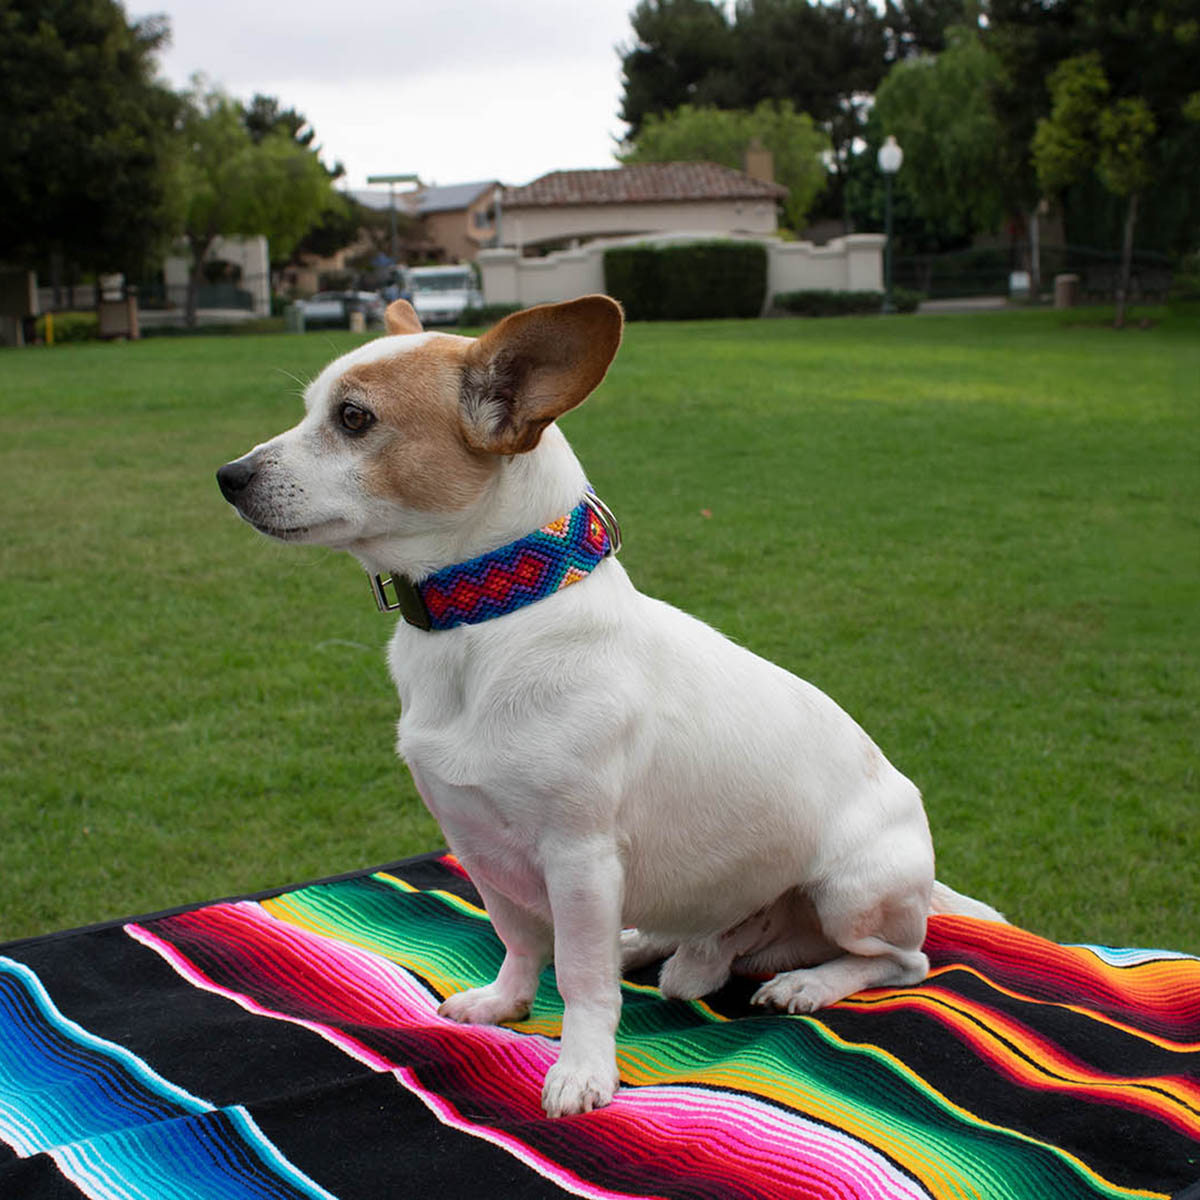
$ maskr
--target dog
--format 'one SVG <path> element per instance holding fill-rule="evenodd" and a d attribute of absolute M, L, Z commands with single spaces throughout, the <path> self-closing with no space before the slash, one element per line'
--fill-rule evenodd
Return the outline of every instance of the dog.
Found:
<path fill-rule="evenodd" d="M 424 331 L 411 306 L 399 299 L 386 310 L 387 334 L 336 359 L 307 387 L 301 422 L 218 470 L 219 488 L 243 519 L 271 539 L 346 549 L 364 565 L 380 608 L 402 612 L 387 651 L 401 706 L 397 745 L 428 808 L 480 893 L 506 952 L 494 982 L 447 997 L 438 1012 L 457 1023 L 511 1023 L 528 1015 L 543 967 L 553 960 L 564 1007 L 560 1051 L 544 1080 L 542 1105 L 549 1117 L 588 1112 L 610 1102 L 619 1086 L 616 1051 L 621 972 L 665 957 L 659 980 L 664 998 L 695 999 L 720 987 L 733 972 L 765 976 L 754 1003 L 809 1014 L 868 987 L 915 985 L 928 974 L 922 947 L 929 913 L 949 912 L 1002 921 L 997 911 L 935 882 L 933 848 L 920 794 L 849 715 L 815 687 L 728 640 L 707 625 L 636 590 L 615 556 L 620 530 L 554 421 L 583 401 L 602 381 L 622 341 L 623 314 L 614 299 L 593 295 L 513 313 L 477 339 Z"/>

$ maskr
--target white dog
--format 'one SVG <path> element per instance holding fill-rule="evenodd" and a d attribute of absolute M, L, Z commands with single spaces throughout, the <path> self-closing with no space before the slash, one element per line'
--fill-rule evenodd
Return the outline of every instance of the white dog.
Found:
<path fill-rule="evenodd" d="M 934 882 L 933 850 L 919 793 L 847 714 L 815 687 L 730 642 L 703 623 L 637 591 L 613 555 L 618 529 L 553 420 L 577 405 L 600 383 L 621 342 L 622 312 L 607 296 L 590 296 L 513 314 L 477 340 L 423 330 L 410 306 L 398 300 L 386 312 L 389 334 L 336 359 L 307 389 L 304 420 L 217 472 L 222 491 L 246 521 L 271 538 L 347 549 L 365 565 L 381 606 L 402 611 L 388 654 L 401 702 L 398 743 L 421 795 L 479 890 L 507 953 L 495 982 L 448 997 L 440 1013 L 467 1024 L 514 1021 L 528 1014 L 542 968 L 552 959 L 565 1008 L 559 1057 L 544 1080 L 543 1105 L 550 1116 L 589 1111 L 610 1101 L 619 1083 L 615 1054 L 622 969 L 669 955 L 660 978 L 664 996 L 693 999 L 719 987 L 733 970 L 769 976 L 754 1001 L 806 1014 L 864 988 L 916 984 L 929 970 L 921 947 L 931 910 L 1003 920 L 994 910 Z"/>

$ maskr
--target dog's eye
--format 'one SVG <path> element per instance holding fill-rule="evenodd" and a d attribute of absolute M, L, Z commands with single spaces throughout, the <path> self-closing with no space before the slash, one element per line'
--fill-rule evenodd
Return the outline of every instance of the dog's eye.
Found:
<path fill-rule="evenodd" d="M 346 402 L 341 406 L 338 416 L 340 427 L 347 433 L 354 436 L 358 436 L 367 432 L 375 422 L 376 418 L 370 411 L 354 403 Z"/>

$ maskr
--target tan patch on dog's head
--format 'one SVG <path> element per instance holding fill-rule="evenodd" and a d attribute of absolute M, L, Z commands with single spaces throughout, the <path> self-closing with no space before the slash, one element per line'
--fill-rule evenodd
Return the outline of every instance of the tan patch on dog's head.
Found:
<path fill-rule="evenodd" d="M 422 511 L 459 511 L 476 500 L 498 467 L 496 457 L 468 446 L 460 417 L 459 396 L 464 356 L 471 341 L 445 334 L 388 358 L 348 368 L 335 387 L 334 408 L 346 400 L 362 402 L 377 417 L 377 423 L 364 440 L 364 478 L 368 491 Z"/>

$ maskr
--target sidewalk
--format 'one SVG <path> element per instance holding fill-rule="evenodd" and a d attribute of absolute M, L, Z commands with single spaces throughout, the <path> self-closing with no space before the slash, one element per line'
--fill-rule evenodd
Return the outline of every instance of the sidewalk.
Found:
<path fill-rule="evenodd" d="M 918 309 L 918 314 L 972 313 L 1003 310 L 1009 307 L 1005 296 L 986 295 L 988 296 L 963 297 L 939 300 L 930 300 L 922 301 Z"/>

